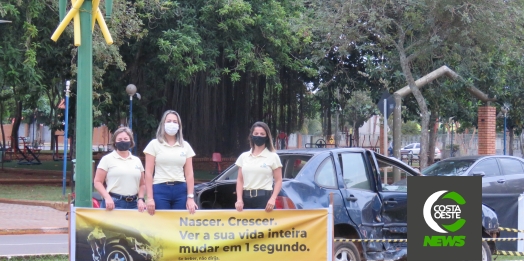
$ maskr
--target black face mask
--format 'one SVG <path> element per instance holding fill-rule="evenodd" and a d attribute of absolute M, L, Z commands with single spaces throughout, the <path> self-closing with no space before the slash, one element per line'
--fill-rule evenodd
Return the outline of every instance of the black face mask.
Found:
<path fill-rule="evenodd" d="M 117 142 L 115 143 L 117 150 L 122 151 L 126 151 L 130 149 L 131 143 L 130 141 L 120 141 L 122 142 Z"/>
<path fill-rule="evenodd" d="M 260 146 L 264 145 L 268 139 L 267 137 L 261 136 L 251 136 L 252 140 L 255 144 L 255 145 Z"/>

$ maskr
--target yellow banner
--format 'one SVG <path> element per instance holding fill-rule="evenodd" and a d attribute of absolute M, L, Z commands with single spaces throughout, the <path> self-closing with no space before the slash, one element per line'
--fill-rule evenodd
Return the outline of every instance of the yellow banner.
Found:
<path fill-rule="evenodd" d="M 262 210 L 246 210 L 239 212 L 232 210 L 214 210 L 198 211 L 192 216 L 186 211 L 157 211 L 154 216 L 134 210 L 119 210 L 107 211 L 103 209 L 76 208 L 72 219 L 74 247 L 72 254 L 78 260 L 167 260 L 171 261 L 182 260 L 216 260 L 229 261 L 240 260 L 244 261 L 269 260 L 328 260 L 328 240 L 332 240 L 328 219 L 328 209 L 304 210 L 275 210 L 269 213 Z"/>

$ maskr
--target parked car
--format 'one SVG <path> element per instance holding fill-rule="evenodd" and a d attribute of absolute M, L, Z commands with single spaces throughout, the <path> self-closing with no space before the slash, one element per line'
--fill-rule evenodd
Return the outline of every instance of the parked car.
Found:
<path fill-rule="evenodd" d="M 413 156 L 413 157 L 418 158 L 418 156 L 420 153 L 420 143 L 412 143 L 407 145 L 400 150 L 401 157 L 406 157 L 410 154 L 414 155 Z M 436 147 L 435 146 L 435 151 L 434 160 L 437 161 L 441 160 L 442 156 L 441 155 L 441 150 Z"/>
<path fill-rule="evenodd" d="M 322 149 L 278 150 L 283 167 L 282 171 L 283 181 L 282 189 L 276 201 L 276 209 L 312 209 L 329 207 L 329 194 L 334 193 L 334 230 L 335 238 L 346 239 L 407 239 L 407 186 L 406 177 L 420 175 L 417 171 L 398 159 L 385 157 L 372 151 L 359 148 L 326 148 Z M 201 209 L 233 209 L 236 201 L 236 181 L 238 168 L 233 164 L 210 182 L 195 185 L 196 201 Z M 335 260 L 398 260 L 407 258 L 407 243 L 377 242 L 335 242 Z M 488 237 L 499 237 L 497 216 L 493 210 L 483 205 L 482 209 L 482 235 Z M 491 260 L 491 254 L 496 252 L 495 243 L 482 243 L 483 260 Z M 393 170 L 399 170 L 402 180 L 395 182 L 388 180 L 387 184 L 382 182 L 384 173 L 391 177 Z"/>
<path fill-rule="evenodd" d="M 422 174 L 426 176 L 482 176 L 482 193 L 515 193 L 519 194 L 524 192 L 524 159 L 512 156 L 496 155 L 490 155 L 488 156 L 468 156 L 449 158 L 434 164 L 423 170 Z"/>

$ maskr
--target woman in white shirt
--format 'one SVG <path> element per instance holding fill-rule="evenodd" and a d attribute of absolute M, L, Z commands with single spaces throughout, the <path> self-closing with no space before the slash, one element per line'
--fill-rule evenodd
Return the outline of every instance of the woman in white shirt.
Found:
<path fill-rule="evenodd" d="M 101 204 L 101 208 L 105 208 L 110 211 L 115 208 L 120 209 L 138 209 L 141 213 L 145 208 L 144 195 L 145 191 L 144 170 L 141 160 L 137 157 L 132 155 L 129 150 L 134 146 L 133 134 L 131 130 L 125 126 L 116 130 L 113 135 L 111 141 L 114 151 L 104 156 L 100 161 L 95 174 L 94 182 L 94 186 L 104 199 Z M 105 182 L 108 187 L 103 187 Z"/>
<path fill-rule="evenodd" d="M 169 110 L 164 113 L 156 133 L 156 138 L 149 143 L 144 150 L 145 156 L 145 177 L 147 196 L 147 201 L 146 203 L 148 212 L 153 215 L 156 209 L 187 209 L 192 215 L 198 207 L 194 200 L 194 178 L 192 158 L 196 155 L 188 142 L 183 139 L 181 119 L 177 111 Z"/>
<path fill-rule="evenodd" d="M 257 122 L 251 127 L 249 139 L 251 149 L 241 154 L 235 163 L 238 167 L 238 173 L 236 190 L 237 194 L 237 201 L 234 207 L 239 211 L 246 209 L 264 209 L 268 212 L 273 210 L 276 199 L 282 187 L 282 165 L 279 157 L 273 145 L 273 140 L 268 125 L 262 122 Z"/>

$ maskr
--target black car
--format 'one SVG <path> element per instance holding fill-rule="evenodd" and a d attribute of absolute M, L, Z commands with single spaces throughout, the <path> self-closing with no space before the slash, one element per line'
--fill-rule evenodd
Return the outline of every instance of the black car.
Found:
<path fill-rule="evenodd" d="M 276 202 L 276 209 L 312 209 L 329 207 L 329 194 L 334 193 L 334 228 L 335 238 L 348 239 L 407 239 L 407 176 L 420 175 L 418 171 L 394 158 L 389 158 L 371 151 L 359 148 L 334 148 L 330 149 L 306 149 L 277 151 L 283 164 L 283 185 Z M 211 181 L 195 186 L 197 204 L 202 209 L 233 209 L 236 201 L 236 182 L 238 167 L 232 165 Z M 407 253 L 407 243 L 374 242 L 365 243 L 335 242 L 335 260 L 380 260 L 389 259 L 393 260 L 406 259 Z M 497 216 L 491 209 L 483 205 L 482 222 L 482 234 L 487 237 L 499 237 Z M 491 254 L 496 251 L 495 245 L 483 242 L 483 260 L 491 260 Z M 383 182 L 385 172 L 387 182 Z M 393 182 L 395 174 L 397 182 Z"/>
<path fill-rule="evenodd" d="M 448 158 L 432 165 L 422 171 L 422 174 L 426 176 L 482 176 L 482 189 L 483 193 L 495 194 L 504 193 L 517 193 L 519 194 L 524 192 L 524 159 L 512 156 L 494 155 L 488 156 L 469 156 Z"/>

